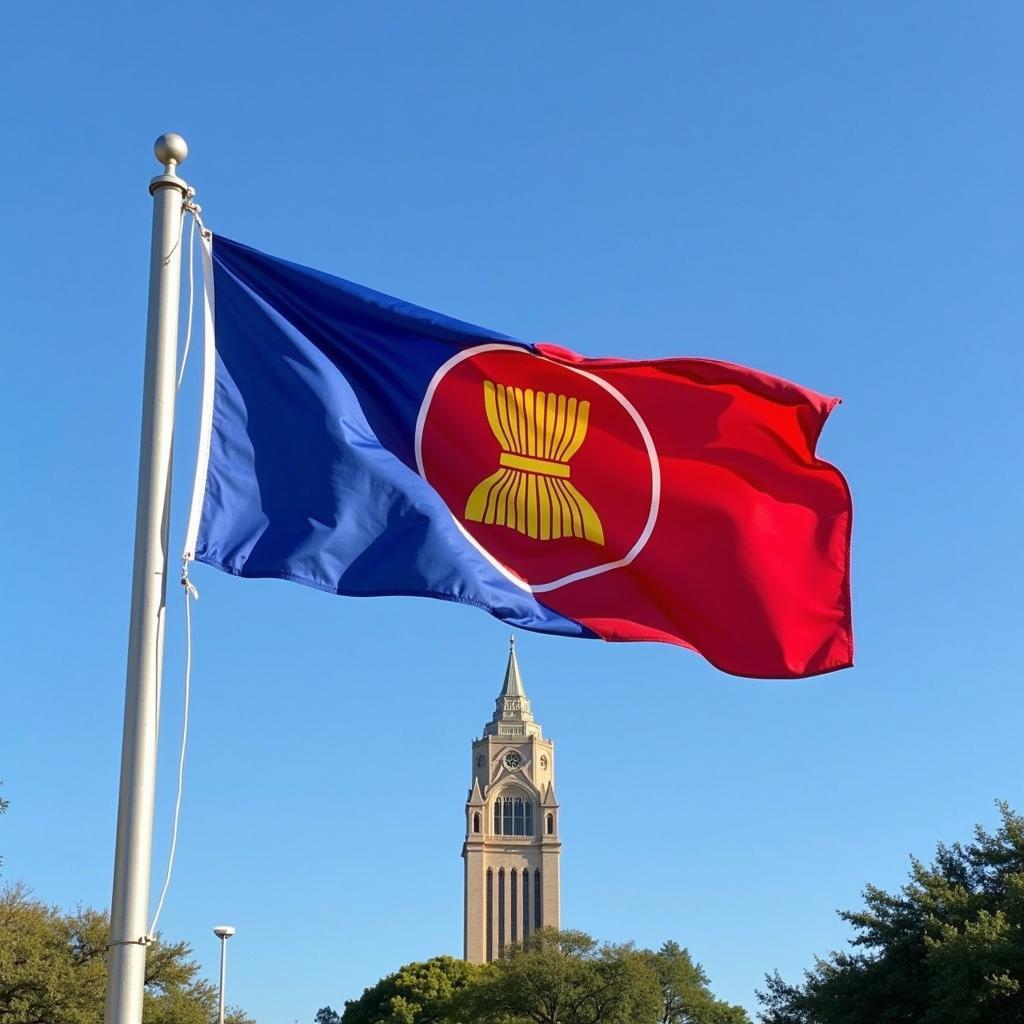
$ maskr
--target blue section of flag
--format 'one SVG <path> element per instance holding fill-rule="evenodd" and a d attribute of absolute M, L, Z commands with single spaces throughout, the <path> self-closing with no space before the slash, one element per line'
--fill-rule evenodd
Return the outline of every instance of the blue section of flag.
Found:
<path fill-rule="evenodd" d="M 415 422 L 428 385 L 440 365 L 463 349 L 490 342 L 521 343 L 330 276 L 265 255 L 217 235 L 213 243 L 216 375 L 209 465 L 195 558 L 238 576 L 284 578 L 339 594 L 428 596 L 477 605 L 511 625 L 547 632 L 593 638 L 592 631 L 550 610 L 496 569 L 467 539 L 436 492 L 415 472 Z"/>

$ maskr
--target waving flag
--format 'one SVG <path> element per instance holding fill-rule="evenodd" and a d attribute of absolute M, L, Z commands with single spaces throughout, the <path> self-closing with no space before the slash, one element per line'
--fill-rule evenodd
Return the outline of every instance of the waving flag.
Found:
<path fill-rule="evenodd" d="M 837 400 L 744 367 L 702 359 L 589 359 L 552 345 L 523 343 L 215 236 L 207 251 L 207 379 L 200 457 L 186 556 L 242 577 L 278 577 L 342 595 L 422 595 L 475 605 L 515 627 L 586 638 L 666 641 L 693 648 L 722 670 L 748 676 L 797 677 L 847 667 L 852 663 L 849 575 L 850 495 L 842 474 L 814 454 L 819 433 Z"/>

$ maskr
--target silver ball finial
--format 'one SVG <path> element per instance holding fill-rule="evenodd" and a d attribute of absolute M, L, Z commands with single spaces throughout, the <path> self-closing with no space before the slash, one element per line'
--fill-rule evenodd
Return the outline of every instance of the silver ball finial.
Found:
<path fill-rule="evenodd" d="M 188 145 L 181 135 L 172 132 L 161 135 L 154 143 L 154 152 L 158 161 L 171 168 L 184 162 L 188 154 Z"/>

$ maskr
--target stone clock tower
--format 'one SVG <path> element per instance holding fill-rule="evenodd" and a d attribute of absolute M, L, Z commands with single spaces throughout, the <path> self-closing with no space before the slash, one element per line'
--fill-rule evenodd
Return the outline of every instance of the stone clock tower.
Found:
<path fill-rule="evenodd" d="M 504 681 L 492 720 L 484 726 L 483 736 L 472 744 L 473 783 L 466 806 L 464 918 L 464 957 L 472 963 L 488 962 L 500 956 L 508 943 L 521 941 L 541 926 L 560 927 L 560 917 L 558 805 L 555 798 L 553 742 L 544 739 L 540 725 L 534 722 L 529 699 L 525 696 L 512 638 Z"/>

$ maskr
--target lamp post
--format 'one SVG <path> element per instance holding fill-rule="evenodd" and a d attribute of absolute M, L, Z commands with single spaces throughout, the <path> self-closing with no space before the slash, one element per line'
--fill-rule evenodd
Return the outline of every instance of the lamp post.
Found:
<path fill-rule="evenodd" d="M 219 925 L 214 927 L 213 932 L 221 941 L 219 997 L 219 1009 L 218 1018 L 219 1024 L 224 1024 L 225 1008 L 226 973 L 227 947 L 228 939 L 235 934 L 235 927 L 226 925 Z"/>

